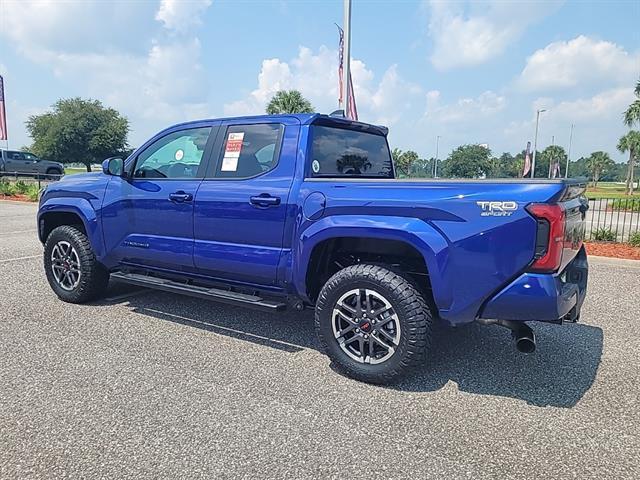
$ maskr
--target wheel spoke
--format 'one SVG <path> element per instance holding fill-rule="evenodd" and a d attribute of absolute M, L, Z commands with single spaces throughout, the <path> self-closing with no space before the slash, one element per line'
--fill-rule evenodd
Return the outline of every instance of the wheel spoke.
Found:
<path fill-rule="evenodd" d="M 397 347 L 397 343 L 395 337 L 389 334 L 385 329 L 381 328 L 376 330 L 376 333 L 378 333 L 382 335 L 382 337 L 390 342 Z"/>
<path fill-rule="evenodd" d="M 336 314 L 342 319 L 350 324 L 354 324 L 355 326 L 356 322 L 353 320 L 354 319 L 349 317 L 339 310 L 336 310 Z"/>
<path fill-rule="evenodd" d="M 390 306 L 384 305 L 384 306 L 376 310 L 371 314 L 373 318 L 376 318 L 381 315 L 387 312 L 392 310 L 392 307 Z"/>
<path fill-rule="evenodd" d="M 351 324 L 336 334 L 336 338 L 344 337 L 344 335 L 352 331 L 356 328 L 356 324 L 354 323 Z"/>
<path fill-rule="evenodd" d="M 341 343 L 345 346 L 348 345 L 359 339 L 360 337 L 356 335 L 355 335 Z"/>

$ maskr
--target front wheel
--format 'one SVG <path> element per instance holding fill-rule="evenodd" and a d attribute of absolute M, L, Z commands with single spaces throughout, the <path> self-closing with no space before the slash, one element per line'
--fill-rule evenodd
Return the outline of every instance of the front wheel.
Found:
<path fill-rule="evenodd" d="M 330 278 L 321 291 L 316 305 L 315 326 L 320 342 L 328 356 L 351 377 L 370 383 L 385 384 L 397 380 L 414 368 L 423 364 L 429 347 L 432 325 L 432 315 L 424 299 L 411 283 L 400 275 L 381 266 L 361 264 L 345 268 Z"/>
<path fill-rule="evenodd" d="M 47 238 L 44 249 L 44 267 L 49 284 L 58 297 L 65 302 L 74 303 L 83 303 L 101 296 L 106 290 L 109 278 L 109 272 L 96 259 L 88 239 L 84 233 L 74 226 L 61 226 L 54 229 Z"/>

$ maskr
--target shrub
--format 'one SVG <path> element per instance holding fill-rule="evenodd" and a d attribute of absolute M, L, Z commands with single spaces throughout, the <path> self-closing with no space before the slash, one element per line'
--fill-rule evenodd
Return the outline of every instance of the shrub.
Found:
<path fill-rule="evenodd" d="M 610 206 L 611 206 L 613 210 L 634 211 L 640 211 L 640 198 L 636 197 L 631 198 L 621 198 L 615 199 L 610 202 Z"/>
<path fill-rule="evenodd" d="M 1 180 L 0 181 L 0 195 L 8 196 L 12 196 L 16 193 L 15 188 L 11 183 Z"/>
<path fill-rule="evenodd" d="M 27 194 L 27 193 L 29 189 L 30 185 L 21 180 L 17 181 L 14 185 L 15 191 L 17 194 Z"/>
<path fill-rule="evenodd" d="M 37 184 L 30 184 L 27 191 L 25 193 L 31 202 L 32 201 L 37 201 L 38 199 L 40 189 Z"/>
<path fill-rule="evenodd" d="M 616 241 L 616 233 L 609 228 L 598 228 L 592 232 L 593 234 L 593 239 L 596 241 Z"/>
<path fill-rule="evenodd" d="M 640 231 L 637 231 L 631 235 L 629 239 L 629 243 L 633 246 L 640 247 Z"/>

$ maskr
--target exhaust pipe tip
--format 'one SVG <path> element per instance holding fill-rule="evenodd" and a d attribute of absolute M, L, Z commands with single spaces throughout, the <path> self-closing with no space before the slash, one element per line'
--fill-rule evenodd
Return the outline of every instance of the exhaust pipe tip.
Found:
<path fill-rule="evenodd" d="M 516 345 L 517 350 L 522 353 L 529 354 L 533 353 L 536 349 L 536 345 L 535 336 L 533 331 L 529 329 L 522 329 L 514 334 Z"/>

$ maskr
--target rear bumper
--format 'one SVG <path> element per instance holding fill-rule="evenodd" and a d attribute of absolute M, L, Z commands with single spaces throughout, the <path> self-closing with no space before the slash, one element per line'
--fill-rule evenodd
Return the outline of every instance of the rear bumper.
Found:
<path fill-rule="evenodd" d="M 494 296 L 485 306 L 479 318 L 492 319 L 502 319 L 520 321 L 575 322 L 579 319 L 581 307 L 586 295 L 588 272 L 588 264 L 584 245 L 577 255 L 561 273 L 551 274 L 525 273 Z"/>

